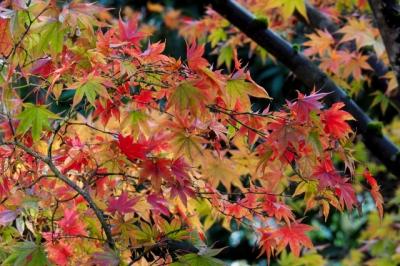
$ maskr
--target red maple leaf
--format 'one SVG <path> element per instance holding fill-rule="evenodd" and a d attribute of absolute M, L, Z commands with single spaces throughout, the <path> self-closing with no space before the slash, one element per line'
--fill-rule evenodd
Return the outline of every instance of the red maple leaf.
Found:
<path fill-rule="evenodd" d="M 323 106 L 320 100 L 328 94 L 329 93 L 321 93 L 313 92 L 309 95 L 306 96 L 298 91 L 298 96 L 297 100 L 293 103 L 288 103 L 288 106 L 293 112 L 296 116 L 298 121 L 308 121 L 309 117 L 311 111 L 320 110 Z"/>
<path fill-rule="evenodd" d="M 382 220 L 383 217 L 383 203 L 384 201 L 382 196 L 379 190 L 380 190 L 379 186 L 377 183 L 377 182 L 368 169 L 365 169 L 365 170 L 363 174 L 364 177 L 367 181 L 371 188 L 370 191 L 371 195 L 375 202 L 379 215 Z"/>
<path fill-rule="evenodd" d="M 297 223 L 292 223 L 292 224 L 280 227 L 276 231 L 272 233 L 271 238 L 278 240 L 277 251 L 279 252 L 283 250 L 288 244 L 294 255 L 299 256 L 300 252 L 301 246 L 306 246 L 304 247 L 312 248 L 313 244 L 309 238 L 306 234 L 306 232 L 310 231 L 314 228 L 308 225 Z"/>
<path fill-rule="evenodd" d="M 264 211 L 266 211 L 269 216 L 274 217 L 279 221 L 284 220 L 288 224 L 295 220 L 294 216 L 290 208 L 286 205 L 282 203 L 277 202 L 276 197 L 277 196 L 271 195 L 266 195 L 263 202 L 262 206 Z"/>
<path fill-rule="evenodd" d="M 129 160 L 134 160 L 139 159 L 144 160 L 146 157 L 147 150 L 147 146 L 143 144 L 135 143 L 134 144 L 133 137 L 130 135 L 126 137 L 120 134 L 119 133 L 118 138 L 118 145 L 121 151 L 126 155 Z"/>
<path fill-rule="evenodd" d="M 335 191 L 336 194 L 339 198 L 342 209 L 345 205 L 348 210 L 352 210 L 353 206 L 358 205 L 358 203 L 354 189 L 351 183 L 343 182 L 336 184 Z"/>
<path fill-rule="evenodd" d="M 61 266 L 65 266 L 69 264 L 70 258 L 73 254 L 73 251 L 71 247 L 67 244 L 63 242 L 52 242 L 51 240 L 47 240 L 48 242 L 46 245 L 46 250 L 50 260 L 57 265 Z"/>
<path fill-rule="evenodd" d="M 183 157 L 179 157 L 178 159 L 174 160 L 171 164 L 171 170 L 172 174 L 176 177 L 178 181 L 182 182 L 184 180 L 188 179 L 189 175 L 188 174 L 189 169 L 190 171 L 190 166 L 185 160 Z"/>
<path fill-rule="evenodd" d="M 130 199 L 128 198 L 128 194 L 127 192 L 123 192 L 118 198 L 112 196 L 109 200 L 109 205 L 107 209 L 107 211 L 111 212 L 113 215 L 115 212 L 119 212 L 120 214 L 124 214 L 129 213 L 134 211 L 133 206 L 138 202 L 139 198 L 137 197 Z"/>
<path fill-rule="evenodd" d="M 324 129 L 326 133 L 330 134 L 337 138 L 342 138 L 348 135 L 351 131 L 349 124 L 345 121 L 354 119 L 352 115 L 345 111 L 341 110 L 344 106 L 344 103 L 339 102 L 332 105 L 330 109 L 323 111 L 321 115 L 321 119 L 325 125 Z"/>
<path fill-rule="evenodd" d="M 138 30 L 138 20 L 137 16 L 133 16 L 128 22 L 125 22 L 120 18 L 118 22 L 119 32 L 119 37 L 121 41 L 127 41 L 131 43 L 137 47 L 139 47 L 139 43 L 141 39 L 143 39 L 146 35 Z"/>
<path fill-rule="evenodd" d="M 94 118 L 99 117 L 101 122 L 103 126 L 106 126 L 111 116 L 115 117 L 118 121 L 120 118 L 120 112 L 118 108 L 118 104 L 115 103 L 110 100 L 107 100 L 104 107 L 100 100 L 96 100 L 95 105 L 96 106 L 93 115 Z"/>
<path fill-rule="evenodd" d="M 58 220 L 58 224 L 62 230 L 66 235 L 86 235 L 86 232 L 83 225 L 81 219 L 80 221 L 79 215 L 75 208 L 70 209 L 66 208 L 64 211 L 64 218 L 59 221 Z"/>
<path fill-rule="evenodd" d="M 147 148 L 147 153 L 154 152 L 159 152 L 168 150 L 169 146 L 169 135 L 164 133 L 156 133 L 148 139 L 142 136 L 139 137 L 138 142 L 140 144 L 144 144 Z"/>
<path fill-rule="evenodd" d="M 136 95 L 133 97 L 139 108 L 143 108 L 147 107 L 147 105 L 153 101 L 153 92 L 149 90 L 142 90 L 141 89 L 140 94 Z"/>
<path fill-rule="evenodd" d="M 313 173 L 313 175 L 319 182 L 319 188 L 322 189 L 329 187 L 333 188 L 338 183 L 342 182 L 342 179 L 335 169 L 331 159 L 329 157 L 325 157 L 316 167 Z"/>
<path fill-rule="evenodd" d="M 48 57 L 47 58 L 43 58 L 39 59 L 34 62 L 30 71 L 31 71 L 31 74 L 41 76 L 45 78 L 49 77 L 50 74 L 54 71 L 54 67 L 53 63 L 52 58 Z"/>
<path fill-rule="evenodd" d="M 275 246 L 276 246 L 276 242 L 275 239 L 272 238 L 272 230 L 269 228 L 262 228 L 260 229 L 259 230 L 259 234 L 260 232 L 261 236 L 259 240 L 259 244 L 262 251 L 266 253 L 268 261 L 268 265 L 269 265 L 271 256 L 274 252 Z M 260 256 L 262 254 L 261 252 Z"/>
<path fill-rule="evenodd" d="M 169 215 L 169 211 L 167 205 L 168 204 L 166 200 L 161 195 L 154 193 L 151 194 L 147 196 L 147 201 L 151 204 L 153 208 L 152 210 L 158 212 L 168 216 Z"/>

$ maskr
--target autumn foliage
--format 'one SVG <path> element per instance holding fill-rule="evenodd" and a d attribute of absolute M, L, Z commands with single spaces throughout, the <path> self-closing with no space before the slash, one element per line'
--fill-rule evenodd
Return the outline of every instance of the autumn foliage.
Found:
<path fill-rule="evenodd" d="M 165 42 L 148 42 L 151 32 L 140 24 L 139 16 L 113 19 L 104 7 L 75 1 L 60 7 L 53 1 L 34 0 L 27 6 L 24 1 L 6 1 L 0 12 L 1 102 L 0 193 L 0 251 L 6 254 L 4 265 L 115 265 L 133 263 L 184 263 L 185 259 L 218 264 L 207 245 L 206 232 L 214 220 L 228 227 L 231 221 L 246 226 L 257 234 L 261 253 L 269 258 L 288 248 L 298 257 L 303 247 L 312 249 L 313 245 L 307 234 L 313 227 L 302 222 L 304 213 L 295 212 L 287 203 L 294 198 L 306 202 L 306 210 L 319 209 L 327 218 L 332 208 L 342 211 L 362 208 L 356 194 L 355 163 L 351 149 L 354 133 L 348 123 L 354 119 L 340 102 L 327 106 L 324 102 L 325 94 L 316 90 L 308 94 L 300 93 L 278 110 L 252 108 L 252 99 L 271 101 L 265 89 L 255 83 L 246 67 L 241 64 L 236 52 L 231 53 L 233 65 L 229 72 L 216 69 L 206 60 L 204 44 L 197 42 L 196 36 L 187 39 L 187 59 L 177 59 L 164 54 Z M 339 55 L 345 63 L 354 61 L 354 67 L 340 70 L 324 61 L 324 50 L 333 53 L 331 36 L 323 31 L 311 35 L 306 54 L 320 57 L 325 69 L 339 75 L 359 77 L 361 69 L 368 69 L 361 54 Z M 364 174 L 381 217 L 383 200 L 374 178 L 367 169 Z M 270 8 L 282 8 L 283 18 L 290 16 L 295 11 L 304 12 L 300 1 L 293 6 L 283 1 L 271 1 L 279 3 Z M 198 247 L 199 253 L 174 249 L 171 240 Z M 342 29 L 345 42 L 352 34 L 352 29 Z M 365 37 L 356 35 L 357 45 L 365 45 Z M 338 170 L 333 162 L 339 158 L 345 164 Z M 318 49 L 311 45 L 316 42 L 321 44 Z M 61 104 L 68 107 L 56 109 Z"/>

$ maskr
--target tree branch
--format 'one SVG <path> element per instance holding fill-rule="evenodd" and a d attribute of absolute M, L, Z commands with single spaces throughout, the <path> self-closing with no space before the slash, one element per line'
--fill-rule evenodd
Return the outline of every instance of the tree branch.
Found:
<path fill-rule="evenodd" d="M 48 165 L 48 166 L 55 176 L 61 180 L 78 193 L 88 202 L 89 206 L 94 212 L 98 219 L 106 235 L 108 245 L 111 249 L 115 249 L 115 242 L 112 236 L 110 227 L 106 220 L 104 214 L 100 208 L 98 207 L 89 194 L 80 187 L 66 176 L 62 174 L 54 164 L 51 159 L 42 155 L 19 142 L 15 142 L 7 143 L 1 142 L 2 145 L 14 145 L 18 147 L 24 151 L 32 156 Z"/>
<path fill-rule="evenodd" d="M 265 49 L 278 60 L 291 70 L 304 85 L 310 90 L 316 87 L 324 92 L 331 92 L 326 98 L 330 103 L 341 101 L 345 103 L 347 111 L 353 115 L 357 122 L 353 126 L 357 133 L 362 135 L 364 143 L 367 147 L 387 168 L 391 172 L 400 178 L 400 152 L 397 146 L 389 140 L 386 136 L 372 132 L 371 128 L 372 124 L 372 119 L 340 88 L 321 70 L 302 54 L 293 49 L 291 44 L 270 30 L 265 28 L 265 25 L 260 24 L 256 17 L 233 0 L 207 0 L 206 2 L 210 3 L 214 9 L 258 44 Z"/>
<path fill-rule="evenodd" d="M 396 0 L 368 0 L 369 3 L 372 10 L 378 27 L 380 32 L 392 67 L 396 75 L 398 83 L 400 84 L 400 6 Z"/>

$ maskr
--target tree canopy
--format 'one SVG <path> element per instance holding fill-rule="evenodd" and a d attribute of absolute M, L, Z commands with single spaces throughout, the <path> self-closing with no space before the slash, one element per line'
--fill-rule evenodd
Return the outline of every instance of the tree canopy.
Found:
<path fill-rule="evenodd" d="M 5 1 L 0 4 L 0 85 L 1 99 L 0 122 L 1 131 L 0 148 L 0 260 L 7 265 L 224 265 L 216 256 L 221 250 L 209 243 L 206 233 L 216 221 L 229 231 L 233 223 L 255 234 L 260 255 L 270 261 L 277 255 L 299 257 L 304 249 L 316 251 L 308 234 L 316 229 L 306 221 L 306 212 L 317 211 L 326 221 L 333 210 L 341 212 L 363 211 L 362 195 L 369 193 L 381 221 L 385 217 L 380 187 L 367 163 L 356 158 L 357 134 L 382 166 L 399 177 L 400 152 L 395 142 L 389 138 L 378 119 L 388 111 L 398 113 L 399 55 L 390 33 L 399 26 L 397 21 L 381 20 L 378 13 L 397 8 L 396 3 L 383 9 L 374 1 L 353 1 L 352 5 L 344 1 L 314 1 L 319 9 L 302 0 L 280 0 L 204 1 L 205 15 L 196 19 L 186 17 L 181 11 L 156 3 L 147 3 L 147 12 L 158 14 L 164 26 L 177 31 L 186 41 L 185 57 L 177 58 L 164 51 L 170 39 L 154 39 L 158 25 L 145 19 L 145 15 L 128 8 L 114 17 L 111 10 L 96 3 L 31 0 L 27 1 Z M 272 57 L 290 70 L 302 84 L 291 89 L 298 94 L 281 105 L 276 105 L 268 90 L 256 82 L 239 50 L 245 47 L 260 58 Z M 380 110 L 371 118 L 357 102 L 358 96 L 372 84 L 381 84 L 372 94 L 371 107 L 379 106 Z M 299 21 L 315 30 L 305 35 L 301 45 L 296 42 Z M 211 48 L 218 55 L 215 63 L 206 58 Z M 376 28 L 370 20 L 374 14 L 377 19 Z M 300 265 L 309 265 L 310 255 Z"/>

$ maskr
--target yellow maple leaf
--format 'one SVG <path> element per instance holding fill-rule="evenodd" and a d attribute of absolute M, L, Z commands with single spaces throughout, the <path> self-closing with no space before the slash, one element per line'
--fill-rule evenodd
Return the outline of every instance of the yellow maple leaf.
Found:
<path fill-rule="evenodd" d="M 308 19 L 307 15 L 306 6 L 304 0 L 272 0 L 267 3 L 267 4 L 270 8 L 274 7 L 278 7 L 281 8 L 283 19 L 287 19 L 292 16 L 292 14 L 296 11 L 298 11 L 304 18 Z"/>
<path fill-rule="evenodd" d="M 367 46 L 375 46 L 377 41 L 376 39 L 378 32 L 373 28 L 368 20 L 364 18 L 352 18 L 348 20 L 348 24 L 337 32 L 344 34 L 340 42 L 345 42 L 355 40 L 357 49 Z"/>
<path fill-rule="evenodd" d="M 335 41 L 332 35 L 327 31 L 318 30 L 314 33 L 306 35 L 310 40 L 303 43 L 304 46 L 308 47 L 310 47 L 305 50 L 304 49 L 304 54 L 308 56 L 317 55 L 323 56 L 324 55 L 331 50 L 331 46 L 335 43 Z"/>
<path fill-rule="evenodd" d="M 242 189 L 242 184 L 240 180 L 240 175 L 236 169 L 236 165 L 229 159 L 225 157 L 221 158 L 214 155 L 210 152 L 205 152 L 204 154 L 202 168 L 202 173 L 205 179 L 206 179 L 211 183 L 213 187 L 217 187 L 220 182 L 225 186 L 228 191 L 229 191 L 232 185 Z"/>

